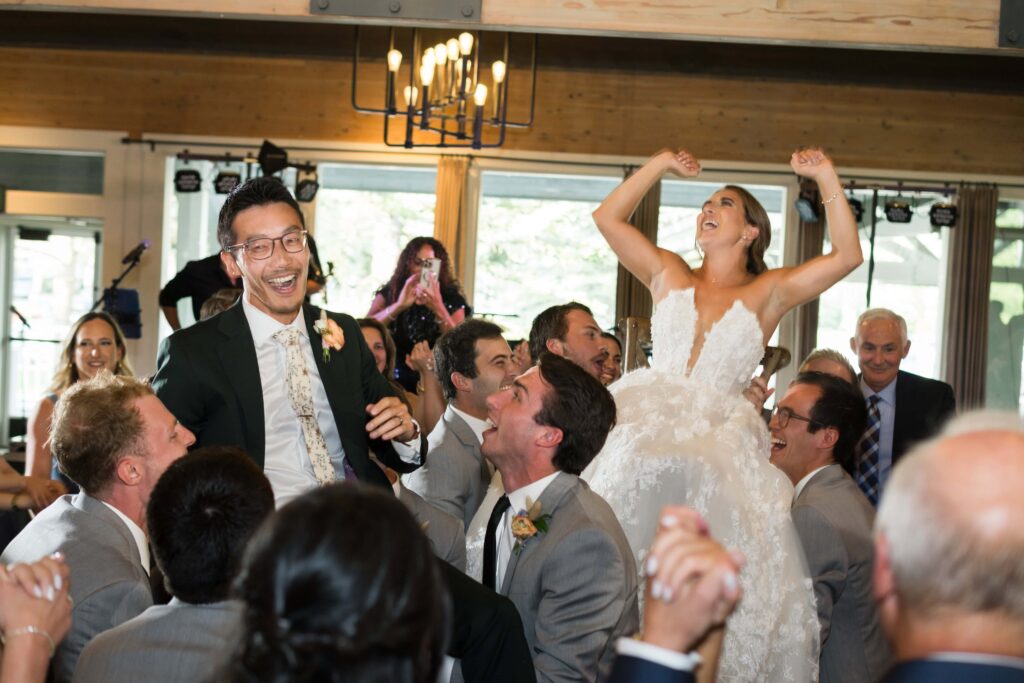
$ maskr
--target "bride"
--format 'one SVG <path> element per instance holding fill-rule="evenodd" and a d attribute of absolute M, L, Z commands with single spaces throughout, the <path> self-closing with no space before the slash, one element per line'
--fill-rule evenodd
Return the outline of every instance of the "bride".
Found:
<path fill-rule="evenodd" d="M 831 252 L 794 267 L 768 270 L 762 258 L 771 238 L 767 214 L 754 197 L 741 187 L 726 186 L 707 199 L 697 220 L 697 241 L 704 255 L 701 266 L 692 270 L 679 255 L 657 247 L 626 221 L 649 188 L 667 171 L 688 178 L 700 173 L 700 163 L 686 151 L 661 151 L 613 191 L 593 214 L 596 224 L 623 265 L 650 289 L 657 310 L 652 319 L 653 367 L 628 374 L 612 387 L 619 418 L 605 446 L 582 476 L 616 511 L 641 567 L 655 532 L 660 508 L 668 503 L 693 506 L 709 521 L 711 532 L 724 546 L 741 550 L 748 560 L 741 576 L 745 594 L 726 631 L 718 673 L 718 681 L 809 681 L 817 679 L 818 629 L 813 593 L 789 513 L 793 490 L 788 478 L 769 464 L 770 436 L 758 412 L 741 396 L 762 356 L 765 345 L 787 311 L 818 296 L 863 262 L 856 225 L 830 158 L 819 148 L 794 152 L 790 163 L 796 174 L 815 180 L 822 196 L 832 245 Z"/>

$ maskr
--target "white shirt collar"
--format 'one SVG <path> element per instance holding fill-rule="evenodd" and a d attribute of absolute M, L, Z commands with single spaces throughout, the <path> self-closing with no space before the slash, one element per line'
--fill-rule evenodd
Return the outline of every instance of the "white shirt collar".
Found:
<path fill-rule="evenodd" d="M 862 376 L 859 383 L 862 393 L 866 399 L 875 394 L 879 396 L 880 400 L 893 406 L 895 402 L 895 392 L 898 376 L 881 390 L 876 392 L 865 383 Z"/>
<path fill-rule="evenodd" d="M 524 486 L 516 490 L 507 493 L 511 505 L 509 512 L 514 515 L 518 514 L 522 511 L 528 511 L 527 499 L 532 503 L 538 501 L 544 491 L 548 486 L 561 472 L 557 471 L 549 475 Z"/>
<path fill-rule="evenodd" d="M 150 556 L 148 542 L 144 531 L 133 521 L 117 508 L 104 501 L 100 500 L 106 507 L 111 510 L 124 522 L 135 542 L 139 553 L 141 565 L 148 575 L 150 572 Z"/>
<path fill-rule="evenodd" d="M 483 436 L 483 432 L 487 430 L 491 426 L 488 421 L 482 420 L 463 411 L 457 408 L 453 403 L 449 403 L 449 406 L 454 413 L 464 420 L 473 432 L 479 443 L 482 443 Z"/>
<path fill-rule="evenodd" d="M 242 306 L 256 347 L 262 346 L 276 333 L 286 327 L 293 327 L 303 336 L 308 338 L 308 332 L 306 328 L 303 310 L 301 309 L 292 322 L 287 325 L 281 323 L 256 307 L 249 300 L 249 292 L 244 292 L 242 298 Z"/>
<path fill-rule="evenodd" d="M 838 464 L 834 463 L 822 466 L 813 470 L 804 476 L 795 486 L 793 499 L 796 500 L 809 481 L 819 472 L 826 468 Z"/>

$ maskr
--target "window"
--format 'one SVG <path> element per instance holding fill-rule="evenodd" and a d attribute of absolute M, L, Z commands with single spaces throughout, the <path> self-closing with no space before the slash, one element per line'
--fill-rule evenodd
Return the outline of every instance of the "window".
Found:
<path fill-rule="evenodd" d="M 433 236 L 436 175 L 436 168 L 329 164 L 319 166 L 320 189 L 316 199 L 316 241 L 324 273 L 334 269 L 326 288 L 326 304 L 331 310 L 343 311 L 358 318 L 365 315 L 378 288 L 389 280 L 394 270 L 401 250 L 415 236 Z"/>
<path fill-rule="evenodd" d="M 997 211 L 989 317 L 986 386 L 986 407 L 993 408 L 1019 410 L 1021 393 L 1022 353 L 1024 349 L 1024 200 L 1000 201 Z"/>
<path fill-rule="evenodd" d="M 511 340 L 528 337 L 533 318 L 547 307 L 575 300 L 590 306 L 599 325 L 607 329 L 614 325 L 617 260 L 594 224 L 591 215 L 602 199 L 619 184 L 620 179 L 596 176 L 483 171 L 478 228 L 476 275 L 474 294 L 476 315 L 490 318 L 507 329 L 506 337 Z"/>
<path fill-rule="evenodd" d="M 896 192 L 879 191 L 875 202 L 872 191 L 855 191 L 854 196 L 863 203 L 864 213 L 859 228 L 865 263 L 820 296 L 818 346 L 834 349 L 844 353 L 857 365 L 849 341 L 855 330 L 857 317 L 869 306 L 891 308 L 906 319 L 912 348 L 900 368 L 925 376 L 937 377 L 940 373 L 942 332 L 941 327 L 944 308 L 944 275 L 949 228 L 932 228 L 928 212 L 933 204 L 945 198 L 938 194 L 922 193 L 904 197 L 912 207 L 912 220 L 908 223 L 889 223 L 884 214 L 885 203 L 898 197 Z M 877 218 L 875 249 L 875 265 L 870 303 L 866 299 L 870 249 L 871 214 L 873 207 Z"/>

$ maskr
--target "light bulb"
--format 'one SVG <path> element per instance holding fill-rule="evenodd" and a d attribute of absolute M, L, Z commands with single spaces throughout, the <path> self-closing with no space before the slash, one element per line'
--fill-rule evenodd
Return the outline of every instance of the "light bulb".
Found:
<path fill-rule="evenodd" d="M 396 49 L 392 49 L 387 54 L 388 67 L 391 72 L 397 72 L 402 62 L 402 53 Z"/>
<path fill-rule="evenodd" d="M 405 102 L 407 107 L 414 105 L 417 99 L 418 95 L 418 89 L 413 86 L 405 86 L 403 91 Z"/>
<path fill-rule="evenodd" d="M 434 73 L 434 64 L 425 62 L 420 66 L 420 78 L 423 86 L 430 86 Z"/>
<path fill-rule="evenodd" d="M 472 50 L 474 42 L 474 38 L 472 34 L 468 32 L 464 32 L 458 36 L 460 52 L 464 55 L 468 55 Z"/>
<path fill-rule="evenodd" d="M 492 63 L 492 72 L 494 83 L 499 84 L 503 82 L 506 74 L 506 64 L 502 61 L 498 60 Z"/>
<path fill-rule="evenodd" d="M 446 63 L 447 59 L 447 51 L 446 47 L 443 43 L 439 43 L 433 48 L 435 57 L 436 65 L 442 66 Z"/>
<path fill-rule="evenodd" d="M 436 64 L 434 52 L 432 48 L 428 48 L 423 55 L 421 62 L 421 69 L 428 65 L 432 72 Z"/>
<path fill-rule="evenodd" d="M 487 86 L 481 83 L 477 85 L 474 94 L 474 101 L 477 107 L 483 107 L 486 101 L 488 90 Z"/>
<path fill-rule="evenodd" d="M 460 49 L 459 40 L 452 38 L 446 42 L 447 56 L 449 61 L 455 61 L 459 57 Z"/>

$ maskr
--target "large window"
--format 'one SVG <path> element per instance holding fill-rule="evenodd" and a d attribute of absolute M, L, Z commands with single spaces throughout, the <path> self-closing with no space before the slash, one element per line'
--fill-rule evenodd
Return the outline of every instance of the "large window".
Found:
<path fill-rule="evenodd" d="M 323 164 L 318 168 L 321 187 L 316 200 L 316 237 L 320 258 L 325 271 L 334 269 L 326 289 L 327 307 L 362 318 L 369 308 L 375 291 L 391 277 L 402 249 L 411 238 L 434 234 L 436 167 L 401 167 L 331 164 Z"/>
<path fill-rule="evenodd" d="M 508 339 L 526 338 L 534 316 L 549 306 L 574 300 L 589 305 L 601 327 L 614 326 L 617 260 L 593 223 L 591 214 L 603 198 L 621 182 L 618 178 L 485 171 L 482 176 L 474 302 L 477 315 L 490 318 L 506 328 Z"/>
<path fill-rule="evenodd" d="M 1022 351 L 1024 351 L 1024 200 L 999 202 L 996 224 L 997 228 L 994 247 L 993 268 L 990 298 L 986 384 L 986 407 L 1017 410 L 1021 404 Z"/>
<path fill-rule="evenodd" d="M 900 367 L 908 371 L 931 377 L 939 377 L 942 349 L 942 319 L 944 308 L 944 273 L 948 240 L 948 228 L 933 228 L 928 211 L 943 196 L 927 193 L 901 197 L 911 205 L 912 214 L 910 223 L 892 223 L 887 220 L 884 211 L 886 202 L 897 198 L 896 192 L 879 191 L 876 202 L 871 191 L 856 191 L 854 196 L 863 203 L 864 211 L 859 231 L 865 263 L 820 296 L 818 346 L 835 349 L 844 353 L 857 365 L 848 341 L 855 332 L 857 316 L 870 306 L 889 308 L 906 318 L 912 349 Z M 870 245 L 871 214 L 873 206 L 876 217 L 875 263 L 870 303 L 867 298 Z"/>

